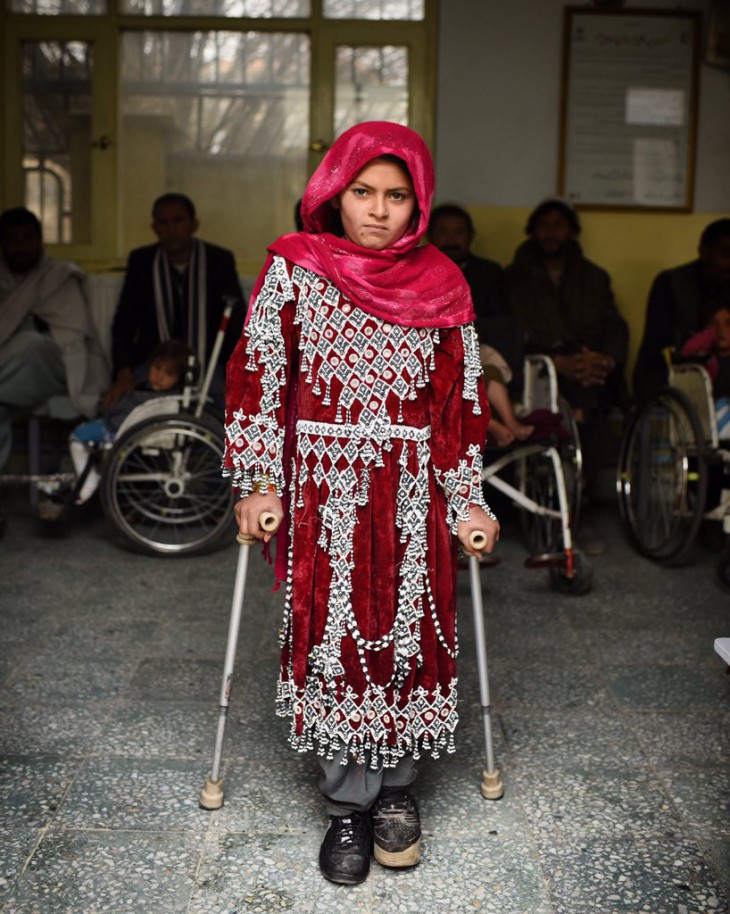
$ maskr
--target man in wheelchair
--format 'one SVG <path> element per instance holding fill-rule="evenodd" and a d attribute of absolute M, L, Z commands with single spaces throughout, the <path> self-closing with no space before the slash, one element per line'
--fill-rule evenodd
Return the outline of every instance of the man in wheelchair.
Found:
<path fill-rule="evenodd" d="M 664 354 L 667 349 L 680 350 L 690 336 L 706 327 L 714 304 L 720 301 L 730 302 L 730 218 L 717 219 L 705 227 L 699 241 L 698 257 L 693 261 L 661 272 L 655 279 L 650 290 L 646 313 L 644 334 L 640 345 L 633 377 L 634 393 L 639 400 L 645 399 L 667 383 L 667 364 Z"/>

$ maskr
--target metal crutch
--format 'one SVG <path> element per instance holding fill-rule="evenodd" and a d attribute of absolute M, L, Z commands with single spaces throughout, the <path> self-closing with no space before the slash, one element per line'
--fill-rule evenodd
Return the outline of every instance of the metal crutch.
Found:
<path fill-rule="evenodd" d="M 239 533 L 236 538 L 240 546 L 232 602 L 219 704 L 219 713 L 216 738 L 211 772 L 200 794 L 199 805 L 205 810 L 215 810 L 221 808 L 224 798 L 220 769 L 227 716 L 232 690 L 233 673 L 238 640 L 245 588 L 250 545 L 258 541 L 254 536 Z M 259 517 L 259 524 L 262 530 L 272 533 L 278 528 L 279 520 L 272 514 L 265 512 Z"/>
<path fill-rule="evenodd" d="M 480 788 L 483 798 L 494 800 L 501 798 L 504 793 L 504 786 L 501 780 L 499 771 L 495 766 L 492 737 L 486 642 L 483 614 L 483 606 L 479 559 L 470 555 L 469 565 L 471 592 L 473 609 L 481 707 L 485 744 L 486 764 Z M 487 544 L 487 536 L 481 531 L 474 531 L 470 537 L 470 545 L 475 549 L 481 551 Z"/>

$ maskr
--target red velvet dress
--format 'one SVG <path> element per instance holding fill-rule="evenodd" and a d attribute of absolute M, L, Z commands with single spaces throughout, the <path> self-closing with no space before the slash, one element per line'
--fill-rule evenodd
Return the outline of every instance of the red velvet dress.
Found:
<path fill-rule="evenodd" d="M 327 280 L 275 256 L 228 370 L 226 471 L 245 497 L 262 478 L 274 481 L 280 494 L 288 493 L 290 517 L 287 589 L 277 713 L 292 718 L 290 741 L 300 752 L 312 748 L 328 758 L 341 751 L 373 765 L 394 766 L 405 753 L 453 751 L 456 720 L 456 522 L 467 518 L 469 504 L 484 504 L 480 479 L 482 453 L 489 415 L 473 325 L 445 329 L 406 327 L 385 322 L 353 305 Z"/>

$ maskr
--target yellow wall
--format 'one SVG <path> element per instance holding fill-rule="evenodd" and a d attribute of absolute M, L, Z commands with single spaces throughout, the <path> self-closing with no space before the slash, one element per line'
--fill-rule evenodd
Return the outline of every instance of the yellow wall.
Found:
<path fill-rule="evenodd" d="M 646 302 L 652 279 L 662 270 L 695 259 L 700 234 L 706 225 L 715 219 L 726 217 L 725 213 L 654 213 L 580 212 L 580 219 L 583 227 L 581 242 L 586 256 L 608 271 L 611 277 L 619 309 L 629 323 L 631 335 L 629 379 L 643 331 Z M 475 254 L 489 257 L 506 266 L 511 260 L 515 249 L 525 238 L 524 228 L 531 209 L 506 207 L 493 208 L 470 207 L 477 234 L 473 247 Z"/>

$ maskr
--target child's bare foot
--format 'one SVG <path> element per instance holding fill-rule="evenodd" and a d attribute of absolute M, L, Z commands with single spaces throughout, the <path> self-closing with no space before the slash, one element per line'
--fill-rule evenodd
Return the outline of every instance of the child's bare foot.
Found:
<path fill-rule="evenodd" d="M 514 433 L 503 424 L 492 417 L 489 427 L 489 434 L 493 439 L 495 444 L 499 447 L 505 447 L 513 443 L 515 439 Z"/>

